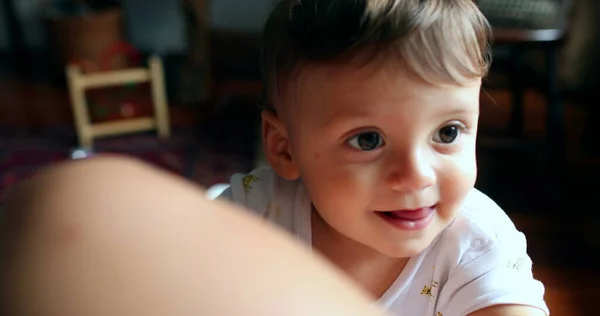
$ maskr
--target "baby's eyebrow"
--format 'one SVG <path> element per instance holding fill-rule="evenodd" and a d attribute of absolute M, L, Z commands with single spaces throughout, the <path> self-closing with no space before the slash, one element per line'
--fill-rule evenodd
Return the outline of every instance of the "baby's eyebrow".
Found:
<path fill-rule="evenodd" d="M 351 111 L 353 112 L 348 112 L 337 115 L 331 115 L 325 120 L 321 122 L 322 126 L 330 130 L 333 129 L 338 129 L 343 126 L 358 125 L 365 125 L 365 119 L 372 116 L 371 112 L 363 111 Z"/>
<path fill-rule="evenodd" d="M 454 108 L 447 111 L 443 112 L 443 114 L 448 115 L 465 115 L 463 114 L 472 115 L 479 115 L 480 111 L 479 107 L 473 108 L 466 108 L 463 106 L 459 107 L 461 108 Z"/>

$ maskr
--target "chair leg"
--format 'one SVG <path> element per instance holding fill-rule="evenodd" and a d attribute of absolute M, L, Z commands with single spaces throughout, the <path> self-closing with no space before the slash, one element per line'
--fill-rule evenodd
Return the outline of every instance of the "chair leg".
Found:
<path fill-rule="evenodd" d="M 562 197 L 565 186 L 567 159 L 566 137 L 565 114 L 564 104 L 562 96 L 559 90 L 558 77 L 558 69 L 557 60 L 558 49 L 557 45 L 550 45 L 546 50 L 546 78 L 547 82 L 546 91 L 547 108 L 546 127 L 546 142 L 548 165 L 548 181 L 552 205 L 558 206 L 562 205 Z"/>
<path fill-rule="evenodd" d="M 168 138 L 170 135 L 170 125 L 167 100 L 165 89 L 163 68 L 162 61 L 157 57 L 151 57 L 149 62 L 150 64 L 149 68 L 151 77 L 151 81 L 155 118 L 159 137 L 164 138 Z"/>
<path fill-rule="evenodd" d="M 519 47 L 515 47 L 513 50 L 509 66 L 509 82 L 511 93 L 511 97 L 510 130 L 511 137 L 519 138 L 523 136 L 524 114 L 523 103 L 525 86 L 522 78 L 521 67 L 523 60 L 523 50 Z"/>
<path fill-rule="evenodd" d="M 66 73 L 68 80 L 70 96 L 70 102 L 73 113 L 75 126 L 79 144 L 80 147 L 87 148 L 92 148 L 93 136 L 90 130 L 91 125 L 83 88 L 81 86 L 81 70 L 75 66 L 69 65 L 67 68 Z"/>
<path fill-rule="evenodd" d="M 597 144 L 597 136 L 595 130 L 598 122 L 600 122 L 600 106 L 594 104 L 586 103 L 585 106 L 587 113 L 581 142 L 581 146 L 583 154 L 592 157 L 596 157 L 600 156 L 600 148 Z M 590 99 L 595 101 L 600 98 L 600 91 L 594 93 Z"/>

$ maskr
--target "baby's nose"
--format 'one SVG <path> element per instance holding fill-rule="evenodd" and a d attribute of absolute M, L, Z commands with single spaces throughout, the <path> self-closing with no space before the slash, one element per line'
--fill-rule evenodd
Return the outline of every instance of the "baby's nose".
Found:
<path fill-rule="evenodd" d="M 419 156 L 420 155 L 414 155 L 411 157 L 407 157 L 401 160 L 397 160 L 388 175 L 387 180 L 389 186 L 392 190 L 402 192 L 413 192 L 420 191 L 436 184 L 437 178 L 435 170 L 429 160 Z"/>

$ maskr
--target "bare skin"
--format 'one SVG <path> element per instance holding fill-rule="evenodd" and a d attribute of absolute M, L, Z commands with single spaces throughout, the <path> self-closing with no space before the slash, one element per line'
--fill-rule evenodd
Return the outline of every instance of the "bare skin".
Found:
<path fill-rule="evenodd" d="M 228 204 L 205 200 L 200 189 L 177 178 L 139 163 L 121 158 L 106 157 L 56 166 L 43 172 L 14 191 L 6 202 L 0 229 L 2 233 L 0 259 L 0 303 L 2 315 L 56 315 L 69 316 L 90 315 L 382 315 L 361 290 L 320 258 L 312 255 L 284 234 Z"/>
<path fill-rule="evenodd" d="M 320 257 L 312 255 L 279 230 L 264 224 L 247 213 L 230 204 L 206 200 L 201 189 L 173 176 L 131 160 L 112 157 L 103 157 L 90 160 L 60 165 L 46 170 L 14 191 L 4 202 L 0 220 L 0 315 L 59 315 L 63 316 L 130 315 L 346 315 L 369 316 L 382 315 L 363 290 Z M 524 315 L 544 315 L 542 311 L 523 306 L 506 305 L 490 307 L 471 314 L 479 316 Z"/>

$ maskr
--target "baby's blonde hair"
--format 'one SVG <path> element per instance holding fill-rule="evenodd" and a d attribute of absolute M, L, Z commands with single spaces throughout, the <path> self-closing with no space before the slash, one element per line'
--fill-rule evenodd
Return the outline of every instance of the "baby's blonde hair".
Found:
<path fill-rule="evenodd" d="M 408 69 L 427 82 L 434 84 L 463 84 L 486 75 L 490 64 L 489 43 L 491 31 L 486 19 L 472 0 L 283 0 L 278 3 L 267 21 L 263 35 L 263 54 L 264 96 L 268 108 L 274 110 L 271 104 L 272 94 L 286 77 L 301 64 L 325 62 L 341 62 L 362 55 L 390 53 L 397 53 Z"/>

